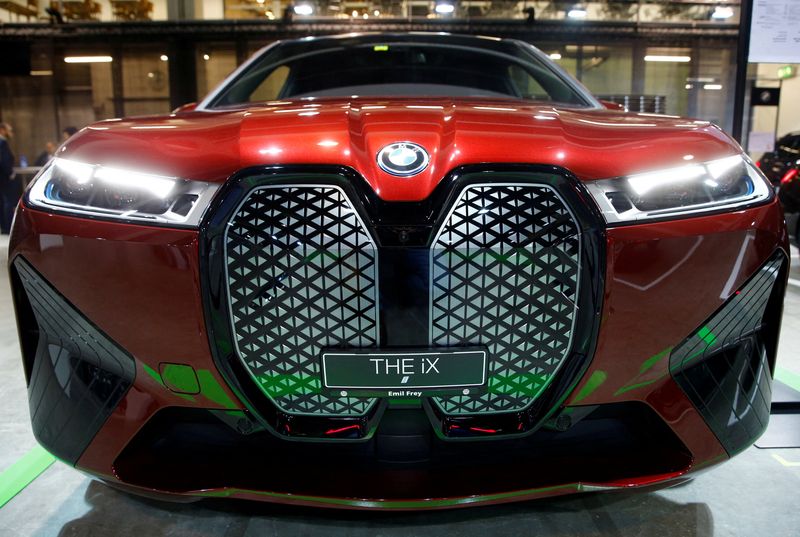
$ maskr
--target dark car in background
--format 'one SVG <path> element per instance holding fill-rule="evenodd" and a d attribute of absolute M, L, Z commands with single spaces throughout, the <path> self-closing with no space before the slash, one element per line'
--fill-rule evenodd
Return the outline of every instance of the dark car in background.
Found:
<path fill-rule="evenodd" d="M 797 230 L 800 223 L 800 162 L 796 162 L 793 166 L 787 169 L 780 179 L 779 199 L 783 207 L 788 231 L 793 237 L 796 245 L 800 234 Z"/>
<path fill-rule="evenodd" d="M 758 166 L 770 181 L 776 185 L 780 182 L 787 172 L 797 165 L 800 158 L 800 130 L 786 135 L 778 140 L 774 151 L 765 153 L 758 162 Z"/>

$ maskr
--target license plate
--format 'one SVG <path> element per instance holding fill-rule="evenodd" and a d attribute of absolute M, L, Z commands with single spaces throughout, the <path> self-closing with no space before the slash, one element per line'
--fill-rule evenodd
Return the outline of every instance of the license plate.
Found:
<path fill-rule="evenodd" d="M 426 395 L 473 394 L 485 392 L 486 382 L 487 354 L 485 349 L 407 350 L 323 351 L 322 358 L 323 385 L 327 391 L 340 395 L 354 394 L 387 397 L 417 397 Z"/>

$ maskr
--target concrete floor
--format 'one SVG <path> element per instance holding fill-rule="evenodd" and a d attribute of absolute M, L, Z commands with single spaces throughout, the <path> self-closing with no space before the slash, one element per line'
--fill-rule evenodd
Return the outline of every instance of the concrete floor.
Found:
<path fill-rule="evenodd" d="M 357 513 L 284 507 L 258 503 L 211 500 L 193 504 L 166 504 L 129 496 L 92 480 L 57 461 L 0 510 L 0 537 L 33 536 L 220 536 L 229 537 L 275 535 L 376 536 L 506 535 L 589 536 L 744 536 L 796 537 L 800 535 L 800 511 L 797 500 L 800 483 L 800 449 L 759 450 L 753 447 L 727 463 L 679 487 L 651 493 L 591 494 L 507 505 L 440 512 L 405 513 Z M 27 400 L 6 273 L 0 269 L 0 459 L 0 473 L 36 445 L 29 426 Z M 800 375 L 800 268 L 800 255 L 793 249 L 792 283 L 787 294 L 778 367 Z M 7 256 L 7 237 L 0 238 L 0 260 Z"/>

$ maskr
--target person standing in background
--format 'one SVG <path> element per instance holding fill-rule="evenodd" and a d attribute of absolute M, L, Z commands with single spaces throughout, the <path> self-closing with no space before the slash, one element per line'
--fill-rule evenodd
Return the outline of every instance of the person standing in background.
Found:
<path fill-rule="evenodd" d="M 19 197 L 19 189 L 17 183 L 14 178 L 14 173 L 13 169 L 15 160 L 9 144 L 9 141 L 13 135 L 13 130 L 10 124 L 4 122 L 0 122 L 0 232 L 7 235 L 10 231 L 14 210 Z"/>
<path fill-rule="evenodd" d="M 72 136 L 78 132 L 77 128 L 73 126 L 69 126 L 65 128 L 64 128 L 62 132 L 62 142 L 66 141 Z"/>
<path fill-rule="evenodd" d="M 35 166 L 40 167 L 45 166 L 53 156 L 56 150 L 56 147 L 54 143 L 50 141 L 48 141 L 45 146 L 45 150 L 39 155 L 34 163 Z"/>

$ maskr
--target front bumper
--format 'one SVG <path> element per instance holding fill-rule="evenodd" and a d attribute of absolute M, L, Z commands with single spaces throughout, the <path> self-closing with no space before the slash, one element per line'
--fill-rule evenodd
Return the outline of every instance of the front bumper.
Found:
<path fill-rule="evenodd" d="M 83 386 L 103 384 L 104 361 L 94 361 L 96 371 L 77 366 L 72 377 L 61 377 L 54 365 L 46 389 L 36 388 L 38 372 L 52 351 L 40 346 L 42 329 L 17 265 L 24 262 L 27 278 L 37 278 L 77 313 L 86 333 L 96 329 L 95 342 L 104 338 L 118 349 L 120 366 L 102 403 L 94 402 L 89 419 L 77 419 L 67 411 L 53 412 L 33 431 L 45 447 L 83 471 L 142 492 L 158 492 L 184 496 L 229 496 L 317 505 L 400 508 L 443 507 L 480 502 L 500 502 L 580 491 L 647 485 L 666 481 L 723 460 L 751 442 L 765 427 L 763 420 L 732 445 L 710 426 L 706 408 L 694 401 L 669 365 L 671 351 L 692 336 L 774 256 L 785 257 L 787 242 L 779 207 L 774 203 L 736 213 L 609 229 L 606 234 L 602 310 L 590 362 L 538 418 L 547 421 L 519 436 L 456 443 L 436 434 L 419 401 L 388 403 L 374 425 L 374 435 L 350 443 L 297 442 L 254 415 L 253 396 L 242 391 L 220 367 L 209 339 L 206 311 L 201 236 L 192 231 L 161 229 L 51 215 L 20 206 L 16 219 L 10 258 L 32 412 L 42 404 L 41 393 L 60 390 L 74 396 L 82 378 Z M 770 340 L 776 340 L 780 306 L 776 298 L 769 305 Z M 754 392 L 768 408 L 769 370 Z M 774 296 L 782 297 L 785 268 L 774 277 Z M 774 341 L 764 353 L 767 369 L 774 367 Z M 190 366 L 192 374 L 183 374 L 173 366 Z M 63 438 L 73 439 L 67 450 Z"/>

